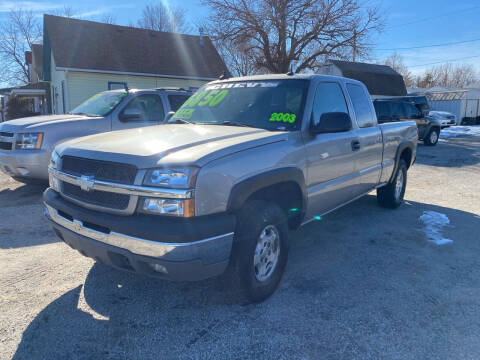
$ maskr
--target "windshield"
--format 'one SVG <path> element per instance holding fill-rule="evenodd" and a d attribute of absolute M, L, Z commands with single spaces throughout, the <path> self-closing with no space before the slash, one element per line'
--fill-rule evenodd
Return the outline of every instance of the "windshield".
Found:
<path fill-rule="evenodd" d="M 207 85 L 200 89 L 182 105 L 169 122 L 185 122 L 201 124 L 247 126 L 269 130 L 291 131 L 300 129 L 308 80 L 273 80 L 266 81 L 231 82 Z"/>
<path fill-rule="evenodd" d="M 104 93 L 100 93 L 93 96 L 81 104 L 69 113 L 73 114 L 92 116 L 105 116 L 115 109 L 117 105 L 121 102 L 123 98 L 127 96 L 127 92 L 106 92 Z"/>

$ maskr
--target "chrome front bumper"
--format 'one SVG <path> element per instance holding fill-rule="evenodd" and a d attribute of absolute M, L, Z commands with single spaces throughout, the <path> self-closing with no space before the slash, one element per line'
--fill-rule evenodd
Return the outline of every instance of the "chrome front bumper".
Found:
<path fill-rule="evenodd" d="M 52 207 L 45 203 L 47 216 L 59 237 L 68 244 L 83 254 L 112 266 L 126 270 L 177 280 L 198 280 L 218 275 L 222 273 L 228 265 L 234 237 L 234 232 L 186 243 L 165 243 L 134 237 L 111 231 L 100 231 L 98 226 L 94 229 L 95 225 L 89 224 L 73 218 L 68 218 Z M 117 262 L 119 256 L 129 261 Z M 126 262 L 129 266 L 123 266 Z"/>

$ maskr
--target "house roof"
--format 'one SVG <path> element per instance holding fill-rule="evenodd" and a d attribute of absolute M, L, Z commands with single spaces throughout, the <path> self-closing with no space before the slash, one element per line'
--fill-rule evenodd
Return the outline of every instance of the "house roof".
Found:
<path fill-rule="evenodd" d="M 44 37 L 48 36 L 49 44 L 52 50 L 56 66 L 65 68 L 111 72 L 136 73 L 177 77 L 189 77 L 203 79 L 215 79 L 227 69 L 209 37 L 162 32 L 75 19 L 48 15 L 44 15 Z"/>
<path fill-rule="evenodd" d="M 371 95 L 405 96 L 407 92 L 403 78 L 400 74 L 387 65 L 383 65 L 344 61 L 336 60 L 328 60 L 342 72 L 343 77 L 351 78 L 362 82 L 365 84 Z"/>

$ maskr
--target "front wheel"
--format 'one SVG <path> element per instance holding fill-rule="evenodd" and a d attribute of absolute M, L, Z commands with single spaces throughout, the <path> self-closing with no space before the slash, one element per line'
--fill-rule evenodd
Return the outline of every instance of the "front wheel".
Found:
<path fill-rule="evenodd" d="M 260 302 L 266 299 L 276 290 L 284 272 L 288 256 L 288 232 L 287 217 L 278 205 L 260 200 L 254 200 L 248 202 L 240 211 L 237 218 L 237 225 L 235 242 L 233 247 L 231 263 L 231 272 L 234 280 L 231 285 L 241 292 L 241 296 L 252 302 Z"/>
<path fill-rule="evenodd" d="M 427 135 L 424 140 L 424 144 L 428 146 L 434 146 L 438 143 L 439 135 L 439 130 L 437 129 L 431 129 Z"/>
<path fill-rule="evenodd" d="M 407 180 L 407 166 L 405 161 L 401 159 L 398 166 L 397 171 L 393 180 L 393 181 L 386 185 L 377 189 L 377 198 L 379 205 L 388 208 L 396 208 L 400 206 L 403 201 L 404 196 L 406 188 Z"/>

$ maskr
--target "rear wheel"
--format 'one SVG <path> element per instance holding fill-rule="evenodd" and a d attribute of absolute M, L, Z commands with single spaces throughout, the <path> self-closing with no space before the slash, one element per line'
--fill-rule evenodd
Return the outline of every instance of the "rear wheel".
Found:
<path fill-rule="evenodd" d="M 400 206 L 403 201 L 404 196 L 406 187 L 407 179 L 407 166 L 405 161 L 401 159 L 396 173 L 394 179 L 388 184 L 382 187 L 377 189 L 377 199 L 379 204 L 384 207 L 389 208 L 396 208 Z"/>
<path fill-rule="evenodd" d="M 439 136 L 439 130 L 437 129 L 431 129 L 427 135 L 424 140 L 425 145 L 431 146 L 435 146 L 438 142 Z"/>
<path fill-rule="evenodd" d="M 252 302 L 260 302 L 266 299 L 276 290 L 284 272 L 288 256 L 288 232 L 287 217 L 278 205 L 260 200 L 248 201 L 238 214 L 235 243 L 233 247 L 230 271 L 233 276 L 232 286 L 237 290 L 239 289 L 243 297 Z"/>

